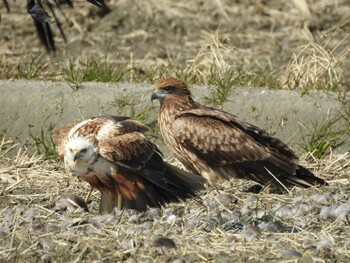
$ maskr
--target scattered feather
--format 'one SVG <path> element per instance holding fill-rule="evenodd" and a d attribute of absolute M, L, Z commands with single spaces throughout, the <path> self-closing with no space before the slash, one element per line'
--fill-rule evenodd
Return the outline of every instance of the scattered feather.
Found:
<path fill-rule="evenodd" d="M 89 212 L 88 206 L 87 205 L 84 199 L 81 198 L 81 197 L 74 194 L 63 194 L 56 200 L 55 205 L 55 211 L 59 211 L 82 212 Z"/>
<path fill-rule="evenodd" d="M 335 209 L 332 207 L 322 207 L 320 211 L 319 218 L 325 220 L 335 220 L 337 216 L 336 217 Z"/>
<path fill-rule="evenodd" d="M 239 240 L 236 235 L 232 235 L 234 234 L 227 236 L 225 240 L 224 241 L 225 243 L 229 243 L 238 242 Z"/>
<path fill-rule="evenodd" d="M 256 204 L 258 202 L 259 198 L 258 199 L 257 195 L 249 195 L 246 199 L 246 203 L 249 204 Z"/>
<path fill-rule="evenodd" d="M 291 249 L 286 249 L 288 250 L 283 250 L 278 253 L 277 257 L 282 258 L 298 258 L 302 257 L 302 254 L 299 252 L 295 250 Z"/>
<path fill-rule="evenodd" d="M 267 222 L 264 222 L 259 224 L 259 228 L 262 232 L 263 231 L 274 233 L 277 233 L 282 231 L 283 227 L 283 225 L 278 221 L 271 221 Z"/>
<path fill-rule="evenodd" d="M 303 240 L 301 246 L 304 249 L 315 248 L 316 246 L 316 241 L 308 238 L 307 238 Z"/>
<path fill-rule="evenodd" d="M 244 238 L 247 242 L 249 242 L 255 239 L 259 239 L 260 235 L 261 235 L 261 231 L 259 227 L 255 225 L 251 224 L 250 224 L 246 226 L 245 226 L 243 230 L 243 234 Z"/>
<path fill-rule="evenodd" d="M 171 215 L 169 216 L 168 216 L 166 221 L 167 221 L 168 224 L 174 224 L 176 220 L 177 216 L 175 215 Z"/>
<path fill-rule="evenodd" d="M 348 205 L 346 204 L 340 204 L 335 210 L 334 212 L 336 216 L 337 220 L 346 220 L 350 215 L 350 209 Z"/>
<path fill-rule="evenodd" d="M 325 238 L 321 239 L 318 243 L 317 241 L 316 247 L 317 251 L 326 252 L 331 251 L 333 250 L 333 246 L 331 241 L 328 239 Z"/>

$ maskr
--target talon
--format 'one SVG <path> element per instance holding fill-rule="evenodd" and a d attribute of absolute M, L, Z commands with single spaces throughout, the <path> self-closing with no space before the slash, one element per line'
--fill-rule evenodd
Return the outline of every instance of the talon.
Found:
<path fill-rule="evenodd" d="M 87 203 L 94 189 L 93 187 L 90 187 L 90 190 L 84 200 L 85 200 L 86 204 Z"/>

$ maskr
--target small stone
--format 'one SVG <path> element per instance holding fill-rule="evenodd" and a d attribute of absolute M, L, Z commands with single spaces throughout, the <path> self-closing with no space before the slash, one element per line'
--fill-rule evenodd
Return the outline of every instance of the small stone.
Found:
<path fill-rule="evenodd" d="M 162 236 L 158 236 L 156 237 L 155 237 L 152 243 L 152 246 L 157 247 L 175 248 L 176 248 L 176 244 L 172 239 Z"/>

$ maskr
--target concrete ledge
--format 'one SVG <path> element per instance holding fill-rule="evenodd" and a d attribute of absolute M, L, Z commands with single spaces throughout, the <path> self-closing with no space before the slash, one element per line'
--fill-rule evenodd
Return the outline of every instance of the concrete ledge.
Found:
<path fill-rule="evenodd" d="M 73 120 L 92 116 L 108 114 L 130 116 L 141 120 L 148 124 L 155 124 L 158 108 L 158 102 L 150 103 L 150 97 L 152 86 L 146 83 L 142 84 L 119 83 L 115 84 L 107 83 L 83 83 L 76 92 L 67 83 L 59 82 L 29 81 L 0 81 L 0 132 L 33 150 L 34 141 L 31 136 L 40 136 L 41 131 L 47 132 L 51 126 L 61 125 Z M 315 92 L 302 96 L 299 92 L 261 89 L 236 88 L 231 93 L 228 100 L 223 104 L 221 108 L 268 131 L 288 144 L 297 152 L 301 152 L 300 146 L 314 130 L 313 125 L 322 126 L 338 115 L 341 108 L 336 95 L 332 93 Z M 203 101 L 205 97 L 210 95 L 210 87 L 204 86 L 193 86 L 192 90 L 195 100 Z M 349 138 L 344 138 L 348 142 L 335 150 L 341 153 L 349 150 Z M 167 151 L 158 135 L 154 134 L 155 141 L 163 151 Z M 341 130 L 341 123 L 340 123 L 334 127 Z"/>

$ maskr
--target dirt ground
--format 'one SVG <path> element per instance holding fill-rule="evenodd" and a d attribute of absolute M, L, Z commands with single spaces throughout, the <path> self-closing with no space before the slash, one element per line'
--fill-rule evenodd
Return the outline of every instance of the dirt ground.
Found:
<path fill-rule="evenodd" d="M 189 201 L 142 213 L 131 211 L 117 211 L 109 215 L 98 215 L 99 192 L 95 192 L 88 203 L 89 212 L 75 205 L 68 193 L 84 197 L 89 189 L 87 185 L 67 175 L 59 162 L 43 160 L 18 149 L 16 158 L 9 158 L 6 153 L 17 144 L 3 137 L 0 147 L 0 261 L 19 262 L 108 262 L 118 261 L 135 262 L 222 262 L 233 261 L 266 262 L 349 262 L 350 242 L 349 153 L 331 155 L 320 161 L 309 155 L 303 156 L 303 164 L 329 182 L 329 186 L 304 190 L 295 188 L 287 195 L 276 195 L 265 192 L 258 194 L 245 193 L 249 183 L 234 180 L 224 182 L 216 189 L 209 189 L 200 194 L 204 202 Z M 102 18 L 97 15 L 97 9 L 83 1 L 75 1 L 75 10 L 64 7 L 65 17 L 60 15 L 68 40 L 65 44 L 55 28 L 58 51 L 49 56 L 39 44 L 31 19 L 25 10 L 26 0 L 10 1 L 12 12 L 8 15 L 1 4 L 0 43 L 0 78 L 15 78 L 20 64 L 27 65 L 36 60 L 45 63 L 46 70 L 37 78 L 59 80 L 65 79 L 61 72 L 62 65 L 71 62 L 79 66 L 91 57 L 129 68 L 130 81 L 135 73 L 148 75 L 150 69 L 169 65 L 205 74 L 213 67 L 220 71 L 233 70 L 272 72 L 279 80 L 294 84 L 286 88 L 297 88 L 298 83 L 330 81 L 350 83 L 349 60 L 350 4 L 348 0 L 290 1 L 223 1 L 190 1 L 152 0 L 148 1 L 116 0 L 108 1 L 112 9 L 111 13 Z M 159 237 L 159 235 L 173 240 L 177 247 L 170 241 Z"/>
<path fill-rule="evenodd" d="M 88 185 L 68 175 L 60 163 L 42 160 L 36 156 L 30 157 L 25 151 L 19 151 L 16 158 L 7 159 L 6 152 L 12 147 L 16 147 L 12 142 L 3 140 L 0 153 L 0 178 L 1 182 L 0 209 L 0 260 L 10 262 L 190 262 L 348 262 L 350 258 L 349 218 L 350 212 L 349 186 L 350 154 L 329 156 L 327 160 L 320 161 L 309 155 L 304 156 L 302 163 L 312 170 L 318 176 L 327 179 L 329 186 L 309 189 L 292 189 L 289 194 L 281 195 L 272 194 L 265 191 L 256 195 L 245 191 L 252 185 L 247 182 L 236 180 L 223 182 L 217 187 L 201 192 L 202 202 L 192 200 L 177 204 L 171 204 L 161 209 L 150 209 L 145 213 L 115 210 L 112 214 L 98 215 L 99 193 L 95 191 L 87 204 L 89 211 L 76 203 L 76 196 L 85 197 L 89 189 Z"/>

